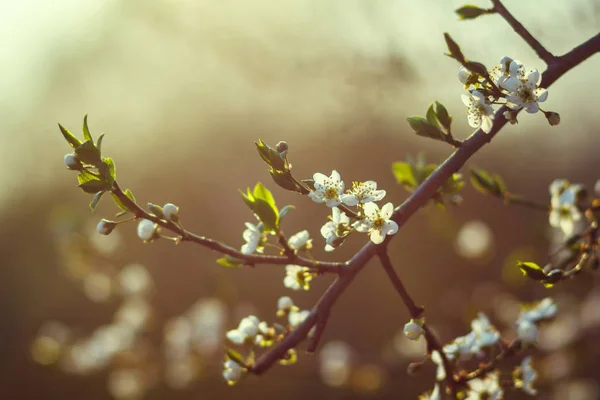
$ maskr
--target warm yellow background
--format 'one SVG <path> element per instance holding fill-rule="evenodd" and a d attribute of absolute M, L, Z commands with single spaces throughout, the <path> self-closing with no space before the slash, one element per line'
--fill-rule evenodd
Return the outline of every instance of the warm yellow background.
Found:
<path fill-rule="evenodd" d="M 77 132 L 84 114 L 89 114 L 92 133 L 105 132 L 104 152 L 116 160 L 119 181 L 134 192 L 139 201 L 180 204 L 186 228 L 239 246 L 244 222 L 253 220 L 236 191 L 260 180 L 272 187 L 279 205 L 294 203 L 298 208 L 289 216 L 287 232 L 308 228 L 315 239 L 316 256 L 324 256 L 318 230 L 327 216 L 326 208 L 274 187 L 252 143 L 259 137 L 272 144 L 287 139 L 295 173 L 303 178 L 336 168 L 347 182 L 375 178 L 388 192 L 386 199 L 398 205 L 408 194 L 395 184 L 389 165 L 424 150 L 428 160 L 440 163 L 452 149 L 412 135 L 404 119 L 410 114 L 423 114 L 431 101 L 441 100 L 455 117 L 456 137 L 465 138 L 470 132 L 464 117 L 455 62 L 444 56 L 443 32 L 450 32 L 470 58 L 491 66 L 507 55 L 521 60 L 529 67 L 543 69 L 543 64 L 499 16 L 489 16 L 476 21 L 459 22 L 453 12 L 463 2 L 435 0 L 206 0 L 2 1 L 0 7 L 0 238 L 2 319 L 0 325 L 0 397 L 27 399 L 107 399 L 104 374 L 80 378 L 35 365 L 30 360 L 28 345 L 45 319 L 63 320 L 84 334 L 109 320 L 116 304 L 96 305 L 86 299 L 75 283 L 65 278 L 55 247 L 55 231 L 66 215 L 81 223 L 111 216 L 114 208 L 108 201 L 91 216 L 86 197 L 74 187 L 75 175 L 64 170 L 62 155 L 69 150 L 56 127 L 57 121 Z M 515 292 L 519 299 L 538 299 L 549 293 L 531 282 L 523 283 L 504 267 L 508 260 L 524 256 L 544 263 L 550 236 L 545 215 L 508 207 L 467 189 L 463 205 L 444 214 L 431 207 L 417 214 L 392 243 L 393 258 L 409 290 L 428 310 L 429 321 L 447 341 L 467 331 L 468 318 L 481 308 L 495 318 L 493 300 L 498 293 Z M 160 386 L 148 398 L 340 398 L 411 398 L 430 387 L 433 379 L 429 368 L 416 380 L 405 375 L 406 359 L 381 355 L 408 317 L 380 267 L 374 263 L 365 269 L 335 308 L 323 340 L 342 339 L 354 346 L 361 361 L 385 367 L 387 378 L 379 392 L 368 395 L 352 389 L 325 388 L 315 371 L 316 358 L 302 356 L 298 365 L 249 380 L 230 391 L 220 380 L 220 359 L 207 362 L 205 379 L 188 391 L 172 393 Z M 511 190 L 541 202 L 548 201 L 547 184 L 557 176 L 591 185 L 600 177 L 598 122 L 600 57 L 596 56 L 554 84 L 544 107 L 561 113 L 562 125 L 550 128 L 542 115 L 522 115 L 519 127 L 509 126 L 473 160 L 475 164 L 501 174 Z M 283 272 L 272 265 L 251 270 L 226 270 L 214 265 L 215 254 L 187 245 L 177 248 L 167 243 L 144 245 L 135 239 L 133 226 L 122 229 L 125 244 L 118 256 L 122 262 L 140 261 L 149 267 L 158 285 L 154 305 L 162 319 L 181 312 L 198 298 L 218 295 L 232 305 L 241 302 L 253 304 L 259 315 L 271 318 L 276 299 L 287 292 L 282 285 Z M 596 0 L 506 0 L 506 5 L 552 53 L 561 54 L 600 31 L 600 9 Z M 495 244 L 485 257 L 469 261 L 456 254 L 453 241 L 463 223 L 479 218 L 491 228 Z M 595 284 L 591 278 L 563 285 L 551 293 L 575 301 L 585 296 Z M 310 293 L 292 294 L 299 304 L 308 308 L 325 288 L 329 278 L 318 279 Z M 344 259 L 366 239 L 354 238 L 328 259 Z M 599 378 L 577 367 L 566 375 L 577 377 Z M 586 355 L 599 351 L 589 342 Z M 586 360 L 574 350 L 568 356 Z"/>

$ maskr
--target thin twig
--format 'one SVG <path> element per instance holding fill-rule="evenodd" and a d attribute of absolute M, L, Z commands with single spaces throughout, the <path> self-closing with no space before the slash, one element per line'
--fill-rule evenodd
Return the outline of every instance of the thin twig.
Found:
<path fill-rule="evenodd" d="M 340 262 L 329 262 L 317 261 L 302 257 L 294 253 L 286 256 L 281 256 L 254 254 L 244 254 L 232 247 L 213 239 L 197 235 L 181 228 L 179 225 L 169 221 L 163 220 L 147 212 L 136 203 L 128 197 L 124 193 L 116 181 L 115 181 L 110 191 L 139 219 L 148 219 L 173 232 L 181 236 L 181 242 L 192 242 L 208 248 L 217 252 L 237 258 L 251 265 L 258 264 L 284 265 L 289 264 L 294 264 L 309 267 L 321 273 L 328 273 L 343 274 L 347 267 L 346 263 Z"/>
<path fill-rule="evenodd" d="M 424 307 L 417 306 L 412 298 L 408 293 L 398 275 L 395 271 L 388 254 L 386 246 L 381 246 L 378 255 L 382 265 L 394 287 L 402 299 L 402 300 L 409 312 L 412 319 L 419 319 L 422 315 L 424 311 Z"/>
<path fill-rule="evenodd" d="M 550 207 L 547 205 L 541 204 L 509 193 L 505 193 L 504 199 L 507 204 L 512 204 L 521 205 L 533 209 L 546 212 L 550 211 Z"/>
<path fill-rule="evenodd" d="M 534 38 L 528 30 L 506 9 L 500 0 L 491 0 L 494 6 L 492 11 L 497 13 L 503 17 L 513 29 L 536 53 L 548 66 L 557 58 L 553 54 L 548 51 L 538 40 Z"/>

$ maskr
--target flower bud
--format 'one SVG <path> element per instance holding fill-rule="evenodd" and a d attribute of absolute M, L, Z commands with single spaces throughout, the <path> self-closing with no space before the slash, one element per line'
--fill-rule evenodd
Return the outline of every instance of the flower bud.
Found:
<path fill-rule="evenodd" d="M 140 238 L 145 241 L 149 241 L 155 238 L 157 231 L 158 226 L 152 221 L 146 219 L 142 219 L 139 223 L 137 229 L 137 233 Z"/>
<path fill-rule="evenodd" d="M 544 112 L 544 114 L 548 121 L 551 126 L 555 126 L 560 124 L 560 116 L 558 113 L 550 111 L 546 112 Z"/>
<path fill-rule="evenodd" d="M 424 331 L 422 327 L 421 326 L 420 321 L 415 321 L 412 319 L 407 323 L 406 323 L 403 330 L 404 334 L 409 340 L 418 341 Z"/>
<path fill-rule="evenodd" d="M 240 380 L 243 374 L 242 367 L 233 360 L 228 360 L 224 363 L 224 367 L 223 376 L 228 383 L 232 384 Z"/>
<path fill-rule="evenodd" d="M 165 218 L 166 219 L 170 221 L 175 223 L 179 221 L 179 207 L 171 203 L 168 203 L 163 206 L 162 211 Z"/>
<path fill-rule="evenodd" d="M 421 370 L 424 364 L 425 363 L 421 362 L 416 361 L 418 362 L 413 362 L 408 365 L 407 372 L 410 375 L 414 376 L 420 373 Z"/>
<path fill-rule="evenodd" d="M 69 170 L 82 170 L 83 168 L 83 164 L 82 166 L 81 162 L 74 153 L 65 154 L 64 159 L 65 164 Z"/>
<path fill-rule="evenodd" d="M 284 155 L 286 154 L 281 154 L 287 152 L 288 148 L 288 146 L 287 142 L 283 141 L 277 142 L 276 149 L 280 154 Z"/>
<path fill-rule="evenodd" d="M 115 222 L 104 219 L 103 219 L 98 223 L 97 228 L 97 232 L 103 235 L 109 235 L 114 229 L 117 225 Z"/>
<path fill-rule="evenodd" d="M 277 303 L 277 307 L 279 311 L 282 311 L 291 309 L 294 305 L 293 301 L 290 297 L 286 296 L 282 296 L 284 297 L 279 298 Z"/>
<path fill-rule="evenodd" d="M 518 123 L 517 116 L 517 111 L 512 111 L 508 110 L 510 111 L 505 111 L 503 114 L 506 119 L 511 123 L 509 124 L 514 124 Z"/>

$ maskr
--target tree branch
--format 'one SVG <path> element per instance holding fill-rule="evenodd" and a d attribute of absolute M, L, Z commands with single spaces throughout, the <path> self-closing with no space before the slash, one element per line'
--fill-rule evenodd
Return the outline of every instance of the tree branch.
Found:
<path fill-rule="evenodd" d="M 258 359 L 249 372 L 257 374 L 262 374 L 287 353 L 288 349 L 293 348 L 306 338 L 312 328 L 320 317 L 328 314 L 339 297 L 372 257 L 378 253 L 376 245 L 369 241 L 346 264 L 345 273 L 337 277 L 313 308 L 308 318 L 292 332 Z M 431 199 L 451 175 L 461 169 L 468 159 L 472 156 L 486 144 L 506 125 L 507 121 L 502 114 L 508 109 L 502 106 L 496 113 L 494 123 L 491 132 L 487 134 L 480 129 L 476 131 L 467 139 L 419 186 L 403 204 L 396 209 L 392 218 L 401 228 L 408 219 Z M 600 50 L 600 33 L 564 55 L 555 59 L 542 76 L 542 87 L 547 88 L 567 72 Z M 381 246 L 385 246 L 394 237 L 389 235 Z M 428 335 L 432 335 L 431 331 L 427 329 Z"/>
<path fill-rule="evenodd" d="M 148 219 L 169 230 L 181 236 L 181 241 L 186 241 L 195 243 L 213 250 L 239 259 L 251 265 L 258 264 L 284 265 L 289 264 L 294 264 L 309 267 L 314 269 L 320 273 L 328 273 L 343 274 L 347 267 L 347 263 L 339 262 L 331 262 L 315 261 L 298 255 L 293 252 L 289 253 L 285 256 L 279 256 L 255 254 L 244 254 L 232 247 L 210 238 L 197 235 L 186 230 L 177 224 L 170 221 L 163 220 L 147 212 L 136 203 L 128 197 L 124 193 L 116 181 L 115 181 L 111 189 L 112 193 L 134 214 L 137 219 Z"/>
<path fill-rule="evenodd" d="M 412 319 L 419 319 L 422 315 L 424 311 L 424 307 L 417 306 L 412 298 L 408 293 L 398 275 L 395 271 L 388 254 L 386 246 L 381 246 L 380 250 L 378 254 L 382 265 L 394 287 L 399 294 L 406 307 L 407 308 Z"/>
<path fill-rule="evenodd" d="M 513 29 L 536 53 L 548 66 L 557 58 L 551 53 L 536 39 L 530 33 L 503 5 L 500 0 L 491 0 L 494 6 L 491 12 L 496 12 L 504 18 Z"/>

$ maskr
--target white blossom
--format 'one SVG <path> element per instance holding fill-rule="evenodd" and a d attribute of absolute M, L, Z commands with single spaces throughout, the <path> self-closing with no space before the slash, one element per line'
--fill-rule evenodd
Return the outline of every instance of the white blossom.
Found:
<path fill-rule="evenodd" d="M 398 227 L 397 222 L 390 220 L 394 210 L 393 203 L 386 203 L 380 210 L 378 205 L 375 203 L 368 203 L 364 205 L 365 219 L 358 221 L 353 225 L 358 232 L 367 232 L 369 235 L 372 242 L 376 244 L 382 243 L 387 235 L 397 233 Z"/>
<path fill-rule="evenodd" d="M 366 203 L 380 201 L 385 196 L 386 192 L 385 190 L 377 190 L 377 183 L 374 181 L 367 181 L 363 182 L 352 182 L 352 189 L 347 191 L 347 193 L 340 196 L 341 201 L 348 206 L 355 206 L 361 203 L 365 204 Z"/>
<path fill-rule="evenodd" d="M 333 170 L 331 176 L 329 177 L 321 173 L 315 173 L 313 176 L 315 190 L 310 192 L 308 195 L 312 200 L 318 203 L 325 203 L 329 207 L 333 207 L 342 203 L 340 197 L 342 194 L 345 187 L 340 175 L 336 170 Z"/>
<path fill-rule="evenodd" d="M 437 365 L 436 376 L 436 380 L 438 381 L 442 381 L 446 379 L 446 372 L 441 354 L 436 350 L 434 350 L 431 354 L 431 360 Z"/>
<path fill-rule="evenodd" d="M 523 108 L 529 113 L 535 113 L 539 111 L 539 102 L 544 102 L 547 98 L 548 94 L 547 90 L 539 87 L 541 80 L 541 75 L 538 70 L 534 69 L 522 76 L 517 76 L 509 78 L 504 84 L 504 88 L 511 92 L 506 98 L 507 103 L 506 104 L 510 109 L 517 110 Z"/>
<path fill-rule="evenodd" d="M 409 340 L 418 341 L 424 332 L 422 325 L 422 321 L 416 321 L 412 319 L 407 323 L 406 323 L 403 330 L 404 334 Z"/>
<path fill-rule="evenodd" d="M 565 180 L 554 180 L 550 186 L 551 200 L 551 210 L 549 216 L 549 221 L 550 225 L 563 231 L 564 235 L 568 237 L 581 232 L 585 226 L 585 221 L 581 212 L 578 206 L 578 197 L 583 190 L 583 186 L 579 184 L 571 185 Z"/>
<path fill-rule="evenodd" d="M 532 356 L 526 356 L 522 361 L 519 367 L 516 367 L 513 375 L 515 387 L 521 389 L 528 394 L 533 395 L 537 395 L 537 390 L 533 386 L 533 385 L 537 378 L 537 373 L 531 364 L 532 360 Z"/>
<path fill-rule="evenodd" d="M 278 311 L 279 311 L 285 312 L 290 310 L 295 307 L 294 306 L 293 300 L 289 297 L 287 296 L 283 296 L 278 299 L 277 305 Z"/>
<path fill-rule="evenodd" d="M 497 371 L 489 374 L 484 378 L 479 378 L 473 379 L 468 382 L 470 389 L 465 400 L 498 400 L 503 398 L 503 391 L 499 383 L 499 377 Z"/>
<path fill-rule="evenodd" d="M 469 125 L 474 128 L 481 128 L 484 132 L 488 133 L 492 130 L 494 113 L 492 106 L 488 102 L 486 97 L 481 92 L 474 90 L 471 94 L 462 94 L 461 98 L 463 102 L 467 107 L 467 112 Z"/>
<path fill-rule="evenodd" d="M 431 393 L 429 392 L 419 396 L 419 400 L 439 400 L 441 399 L 439 385 L 440 384 L 436 383 Z"/>
<path fill-rule="evenodd" d="M 443 350 L 446 355 L 448 359 L 467 359 L 471 358 L 472 354 L 480 352 L 480 348 L 477 343 L 477 339 L 476 335 L 472 332 L 467 334 L 467 335 L 455 338 L 452 342 L 444 346 Z"/>
<path fill-rule="evenodd" d="M 524 320 L 518 323 L 517 330 L 518 337 L 523 344 L 533 344 L 537 342 L 538 329 L 536 324 L 529 320 Z"/>
<path fill-rule="evenodd" d="M 158 225 L 152 221 L 146 219 L 142 219 L 138 224 L 137 231 L 138 237 L 144 241 L 149 241 L 153 239 L 156 235 L 158 227 Z"/>
<path fill-rule="evenodd" d="M 309 271 L 309 268 L 291 264 L 286 266 L 286 275 L 283 280 L 284 286 L 290 289 L 295 290 L 302 290 L 300 289 L 309 290 L 310 288 L 310 282 L 313 276 Z"/>
<path fill-rule="evenodd" d="M 525 320 L 528 320 L 532 322 L 536 322 L 553 318 L 557 312 L 557 308 L 556 304 L 552 298 L 548 297 L 532 305 L 523 308 L 517 321 L 519 323 Z"/>
<path fill-rule="evenodd" d="M 244 254 L 251 254 L 255 252 L 259 246 L 261 242 L 263 233 L 261 228 L 259 224 L 255 225 L 246 221 L 245 225 L 247 228 L 243 233 L 243 238 L 246 242 L 241 248 L 241 252 Z"/>
<path fill-rule="evenodd" d="M 332 207 L 332 214 L 330 217 L 330 221 L 323 225 L 320 231 L 321 235 L 325 238 L 326 242 L 325 251 L 332 251 L 338 246 L 333 246 L 336 244 L 336 240 L 345 236 L 350 224 L 350 220 L 348 216 L 337 207 Z"/>
<path fill-rule="evenodd" d="M 300 311 L 292 310 L 288 315 L 288 321 L 291 327 L 295 328 L 301 324 L 310 314 L 310 310 L 304 310 Z"/>
<path fill-rule="evenodd" d="M 312 239 L 310 239 L 310 235 L 308 230 L 303 230 L 291 236 L 288 240 L 288 246 L 293 250 L 299 250 L 308 249 L 312 248 Z"/>
<path fill-rule="evenodd" d="M 491 346 L 497 344 L 500 338 L 500 334 L 494 326 L 490 322 L 488 318 L 485 314 L 480 312 L 477 319 L 474 319 L 471 323 L 471 328 L 476 340 L 474 345 L 471 351 L 476 354 L 481 348 Z"/>
<path fill-rule="evenodd" d="M 250 316 L 243 318 L 240 322 L 237 329 L 230 330 L 226 334 L 227 339 L 236 344 L 241 345 L 249 339 L 253 339 L 257 335 L 259 331 L 259 326 L 260 320 L 256 316 L 250 315 Z"/>
<path fill-rule="evenodd" d="M 236 362 L 232 360 L 227 360 L 224 364 L 223 377 L 229 384 L 233 384 L 240 380 L 243 375 L 243 368 Z"/>
<path fill-rule="evenodd" d="M 498 65 L 493 68 L 490 75 L 495 83 L 502 88 L 507 89 L 505 85 L 512 79 L 521 79 L 524 75 L 524 67 L 522 63 L 509 57 L 503 57 Z"/>

